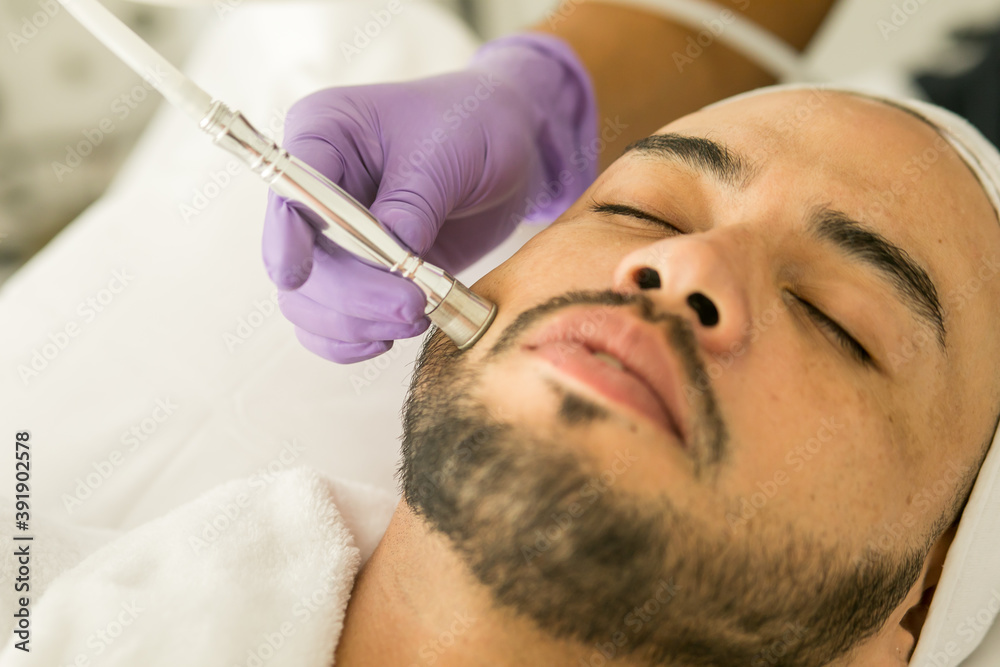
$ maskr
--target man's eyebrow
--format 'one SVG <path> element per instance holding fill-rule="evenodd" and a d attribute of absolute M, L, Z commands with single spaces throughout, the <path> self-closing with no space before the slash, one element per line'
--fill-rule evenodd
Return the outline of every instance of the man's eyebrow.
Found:
<path fill-rule="evenodd" d="M 753 162 L 744 155 L 727 147 L 723 144 L 707 138 L 670 133 L 647 136 L 631 144 L 625 149 L 624 154 L 635 152 L 649 154 L 666 160 L 683 162 L 695 169 L 706 172 L 725 184 L 738 189 L 743 189 L 749 184 L 756 172 Z"/>
<path fill-rule="evenodd" d="M 912 312 L 935 330 L 940 347 L 945 350 L 946 329 L 944 323 L 943 312 L 936 288 L 928 273 L 902 249 L 871 228 L 839 211 L 820 205 L 814 209 L 808 220 L 809 231 L 819 239 L 832 243 L 845 254 L 871 266 L 881 273 L 902 297 Z"/>

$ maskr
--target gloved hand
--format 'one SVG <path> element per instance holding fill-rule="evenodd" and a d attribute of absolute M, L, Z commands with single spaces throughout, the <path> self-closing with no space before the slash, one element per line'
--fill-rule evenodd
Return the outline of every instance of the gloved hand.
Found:
<path fill-rule="evenodd" d="M 571 204 L 595 178 L 595 157 L 591 144 L 596 138 L 596 104 L 588 75 L 568 45 L 552 36 L 524 34 L 486 44 L 464 71 L 409 82 L 322 90 L 296 103 L 287 115 L 284 148 L 351 193 L 410 250 L 453 273 L 469 265 L 505 239 L 524 217 L 551 220 Z M 359 259 L 315 231 L 323 224 L 308 209 L 271 193 L 265 223 L 262 252 L 268 273 L 279 289 L 280 310 L 295 324 L 299 342 L 318 355 L 342 363 L 361 361 L 390 349 L 393 340 L 418 335 L 428 327 L 423 292 L 409 281 Z"/>

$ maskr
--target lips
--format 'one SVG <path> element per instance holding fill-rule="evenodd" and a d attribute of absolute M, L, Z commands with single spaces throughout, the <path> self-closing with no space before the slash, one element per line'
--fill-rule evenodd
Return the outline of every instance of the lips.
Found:
<path fill-rule="evenodd" d="M 688 419 L 681 395 L 682 377 L 679 364 L 669 348 L 661 329 L 643 321 L 624 310 L 613 310 L 606 307 L 590 308 L 571 308 L 556 316 L 543 327 L 528 336 L 521 349 L 544 358 L 557 369 L 615 402 L 643 415 L 677 438 L 685 448 L 688 441 Z"/>

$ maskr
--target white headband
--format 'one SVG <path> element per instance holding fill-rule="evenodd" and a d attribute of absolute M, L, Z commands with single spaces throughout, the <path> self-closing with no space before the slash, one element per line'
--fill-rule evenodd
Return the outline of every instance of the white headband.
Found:
<path fill-rule="evenodd" d="M 909 664 L 913 667 L 956 667 L 983 641 L 1000 609 L 1000 447 L 997 443 L 1000 432 L 995 432 L 989 452 L 982 465 L 949 550 L 916 648 Z M 711 105 L 715 106 L 774 92 L 797 90 L 815 90 L 850 93 L 881 100 L 909 109 L 931 123 L 965 161 L 977 177 L 1000 219 L 1000 152 L 970 123 L 948 110 L 919 100 L 897 98 L 850 87 L 801 84 L 786 84 L 757 89 Z"/>

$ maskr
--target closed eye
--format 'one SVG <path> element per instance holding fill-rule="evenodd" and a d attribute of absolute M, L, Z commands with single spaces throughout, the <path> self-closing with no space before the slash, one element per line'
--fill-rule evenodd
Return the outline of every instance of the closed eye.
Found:
<path fill-rule="evenodd" d="M 685 232 L 669 222 L 663 219 L 631 206 L 619 204 L 601 203 L 594 201 L 590 209 L 591 213 L 614 215 L 620 215 L 655 223 L 659 226 L 678 234 L 684 234 Z"/>
<path fill-rule="evenodd" d="M 834 336 L 838 343 L 858 361 L 864 365 L 872 367 L 876 366 L 873 358 L 864 347 L 839 324 L 814 305 L 798 296 L 793 294 L 796 301 L 801 304 L 811 318 L 819 326 Z"/>

